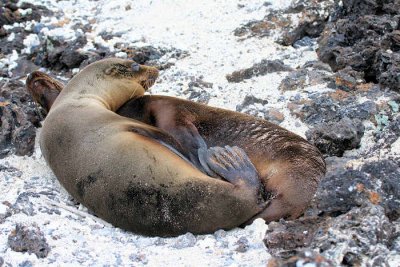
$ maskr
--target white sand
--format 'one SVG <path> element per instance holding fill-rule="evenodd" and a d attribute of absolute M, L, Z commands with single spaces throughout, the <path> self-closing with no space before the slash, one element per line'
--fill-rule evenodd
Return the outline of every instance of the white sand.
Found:
<path fill-rule="evenodd" d="M 213 83 L 213 88 L 208 90 L 211 95 L 209 104 L 234 110 L 247 94 L 252 94 L 262 99 L 269 99 L 267 106 L 277 108 L 284 113 L 285 119 L 282 125 L 299 134 L 303 135 L 306 129 L 299 119 L 293 118 L 286 107 L 286 101 L 277 101 L 282 95 L 287 99 L 296 92 L 281 93 L 278 89 L 280 82 L 287 73 L 275 73 L 250 79 L 236 84 L 227 82 L 225 75 L 237 70 L 248 67 L 264 59 L 282 59 L 294 68 L 318 57 L 314 51 L 282 47 L 275 43 L 273 38 L 251 38 L 240 42 L 233 34 L 234 29 L 248 21 L 263 18 L 267 12 L 263 1 L 233 1 L 229 0 L 199 1 L 138 0 L 134 1 L 90 1 L 86 0 L 74 1 L 60 1 L 30 0 L 36 4 L 42 4 L 55 11 L 61 10 L 66 14 L 62 19 L 43 18 L 42 22 L 47 25 L 62 21 L 66 22 L 62 28 L 43 29 L 44 33 L 55 36 L 62 36 L 66 39 L 74 39 L 76 32 L 69 28 L 77 21 L 92 21 L 93 32 L 87 34 L 89 42 L 85 49 L 90 49 L 95 42 L 111 47 L 118 41 L 128 42 L 134 45 L 147 45 L 178 48 L 188 52 L 189 56 L 176 62 L 175 66 L 161 73 L 159 80 L 150 92 L 154 94 L 171 95 L 186 98 L 185 92 L 191 77 L 203 77 L 204 81 Z M 48 168 L 37 147 L 33 157 L 21 157 L 13 156 L 0 160 L 0 164 L 8 164 L 23 172 L 19 178 L 12 173 L 4 172 L 0 174 L 0 202 L 14 203 L 20 193 L 27 191 L 39 193 L 40 197 L 30 197 L 33 209 L 33 217 L 20 212 L 8 218 L 5 223 L 0 224 L 0 256 L 14 267 L 28 259 L 34 266 L 54 265 L 59 266 L 120 265 L 138 266 L 146 264 L 152 266 L 265 266 L 269 256 L 262 241 L 267 226 L 260 220 L 245 229 L 236 229 L 227 232 L 220 231 L 213 235 L 195 236 L 190 234 L 175 238 L 149 238 L 140 236 L 117 229 L 88 214 L 85 209 L 77 210 Z M 34 255 L 12 251 L 7 245 L 7 238 L 16 223 L 32 223 L 36 223 L 44 233 L 51 248 L 49 255 L 43 259 L 39 259 Z M 238 239 L 244 237 L 248 240 L 249 246 L 246 252 L 236 251 Z M 98 34 L 103 31 L 122 35 L 105 42 Z M 289 4 L 290 0 L 275 0 L 270 8 L 282 8 Z M 43 213 L 43 210 L 53 209 L 61 211 L 60 215 Z M 34 37 L 30 36 L 24 43 L 28 46 L 36 43 Z M 0 214 L 6 212 L 7 206 L 0 204 Z M 243 4 L 244 8 L 239 8 L 237 4 Z"/>

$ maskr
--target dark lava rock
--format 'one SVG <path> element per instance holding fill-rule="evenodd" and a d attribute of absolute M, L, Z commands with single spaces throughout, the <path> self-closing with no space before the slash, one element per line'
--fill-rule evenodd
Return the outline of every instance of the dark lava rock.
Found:
<path fill-rule="evenodd" d="M 56 39 L 49 37 L 45 37 L 41 40 L 41 44 L 38 48 L 38 50 L 33 52 L 31 56 L 33 59 L 36 65 L 48 68 L 52 70 L 59 71 L 67 71 L 71 69 L 80 67 L 83 61 L 88 58 L 88 55 L 84 54 L 79 51 L 87 42 L 86 37 L 80 36 L 73 41 L 68 42 Z"/>
<path fill-rule="evenodd" d="M 199 90 L 192 90 L 194 89 L 190 90 L 189 89 L 190 93 L 187 99 L 200 103 L 207 104 L 209 101 L 211 97 L 209 93 L 206 91 L 201 89 Z"/>
<path fill-rule="evenodd" d="M 33 102 L 30 96 L 25 89 L 25 86 L 22 82 L 13 80 L 0 82 L 0 124 L 1 128 L 0 143 L 0 158 L 1 158 L 13 152 L 17 155 L 31 155 L 33 152 L 36 133 L 35 127 L 39 127 L 41 118 L 38 114 L 37 108 Z"/>
<path fill-rule="evenodd" d="M 206 90 L 213 87 L 213 83 L 207 82 L 203 80 L 203 77 L 195 78 L 197 77 L 190 77 L 191 81 L 188 84 L 188 89 L 183 93 L 188 94 L 188 99 L 192 100 L 193 101 L 201 103 L 206 104 L 208 103 L 211 97 L 209 92 Z"/>
<path fill-rule="evenodd" d="M 392 221 L 398 220 L 400 217 L 400 166 L 399 161 L 392 160 L 388 160 L 376 161 L 364 164 L 361 170 L 369 175 L 370 179 L 376 180 L 381 182 L 380 188 L 378 188 L 380 204 L 385 208 L 385 213 L 388 218 Z"/>
<path fill-rule="evenodd" d="M 41 16 L 49 16 L 53 14 L 52 12 L 45 7 L 40 5 L 36 5 L 29 3 L 23 3 L 19 6 L 15 5 L 19 2 L 13 0 L 9 1 L 0 1 L 0 26 L 7 25 L 11 25 L 15 23 L 19 23 L 27 21 L 40 21 Z M 25 11 L 23 16 L 19 10 L 23 10 L 26 11 L 29 8 L 32 12 L 26 12 Z"/>
<path fill-rule="evenodd" d="M 303 89 L 308 86 L 320 85 L 326 83 L 328 83 L 329 88 L 334 81 L 334 80 L 330 71 L 330 67 L 316 62 L 307 62 L 304 66 L 291 72 L 284 78 L 278 88 L 283 91 L 298 90 Z"/>
<path fill-rule="evenodd" d="M 343 165 L 335 166 L 330 166 L 332 159 L 328 158 L 326 159 L 328 168 L 325 178 L 321 181 L 315 197 L 311 206 L 313 210 L 312 213 L 319 215 L 327 215 L 335 217 L 346 213 L 355 207 L 360 207 L 369 203 L 370 201 L 369 197 L 375 196 L 376 188 L 375 186 L 369 178 L 369 175 L 364 172 L 357 170 L 345 168 Z M 375 198 L 373 201 L 376 203 Z"/>
<path fill-rule="evenodd" d="M 278 41 L 280 44 L 287 45 L 292 45 L 297 41 L 302 39 L 305 37 L 312 38 L 319 37 L 327 22 L 328 16 L 334 8 L 334 1 L 320 0 L 310 1 L 298 0 L 292 2 L 288 9 L 282 11 L 268 10 L 268 14 L 261 20 L 251 21 L 235 30 L 234 35 L 242 38 L 271 36 L 273 32 L 283 31 Z M 298 23 L 293 23 L 292 18 L 295 14 L 299 19 Z"/>
<path fill-rule="evenodd" d="M 379 205 L 383 207 L 384 214 L 389 220 L 393 221 L 399 219 L 400 202 L 399 198 L 400 194 L 400 163 L 399 159 L 389 159 L 378 161 L 369 161 L 363 164 L 361 168 L 356 169 L 344 166 L 349 159 L 331 157 L 326 159 L 327 165 L 327 173 L 325 177 L 320 183 L 314 199 L 307 213 L 315 215 L 328 215 L 334 217 L 349 212 L 351 209 L 368 205 Z"/>
<path fill-rule="evenodd" d="M 376 132 L 374 137 L 375 139 L 375 145 L 372 150 L 375 150 L 389 147 L 399 138 L 400 134 L 400 114 L 399 114 L 395 117 L 394 117 L 392 121 L 389 121 L 389 124 L 380 131 Z"/>
<path fill-rule="evenodd" d="M 362 137 L 364 133 L 364 127 L 362 123 L 359 119 L 355 119 L 351 120 L 346 117 L 337 122 L 333 122 L 323 123 L 308 131 L 306 133 L 307 140 L 313 144 L 324 154 L 331 156 L 342 156 L 345 150 L 350 150 L 359 147 Z"/>
<path fill-rule="evenodd" d="M 329 260 L 320 254 L 314 251 L 308 249 L 304 249 L 306 250 L 299 251 L 296 255 L 289 258 L 290 259 L 283 260 L 279 258 L 274 258 L 270 260 L 269 261 L 267 266 L 270 267 L 293 267 L 302 266 L 325 267 L 331 267 L 335 266 L 332 261 Z"/>
<path fill-rule="evenodd" d="M 167 69 L 173 65 L 173 63 L 165 62 L 160 62 L 160 59 L 166 55 L 168 55 L 168 58 L 181 59 L 188 55 L 188 51 L 183 51 L 179 49 L 173 48 L 163 48 L 150 46 L 138 47 L 125 47 L 125 44 L 118 43 L 120 44 L 116 44 L 116 48 L 121 51 L 126 53 L 128 58 L 132 59 L 140 64 L 144 64 L 154 66 L 161 70 Z"/>
<path fill-rule="evenodd" d="M 20 23 L 28 21 L 40 21 L 41 16 L 51 16 L 53 13 L 44 6 L 36 5 L 29 3 L 23 3 L 19 6 L 17 6 L 17 1 L 1 1 L 0 4 L 0 54 L 10 54 L 15 49 L 19 54 L 24 47 L 23 41 L 27 35 L 31 33 L 30 30 L 27 30 L 22 27 L 15 27 L 9 30 L 8 31 L 4 29 L 3 25 L 11 25 L 15 23 Z M 14 34 L 14 38 L 10 41 L 6 38 L 11 32 Z M 25 12 L 21 13 L 20 10 L 24 10 Z M 25 10 L 30 9 L 29 13 Z"/>
<path fill-rule="evenodd" d="M 0 164 L 0 172 L 12 174 L 14 176 L 20 177 L 22 176 L 22 172 L 18 169 L 14 167 L 6 165 Z"/>
<path fill-rule="evenodd" d="M 20 53 L 25 46 L 24 47 L 23 40 L 25 39 L 26 35 L 26 33 L 22 31 L 20 30 L 22 29 L 14 29 L 14 36 L 13 40 L 9 41 L 6 38 L 0 39 L 1 44 L 0 49 L 0 53 L 5 55 L 10 54 L 15 50 Z"/>
<path fill-rule="evenodd" d="M 313 238 L 321 223 L 323 219 L 316 217 L 310 217 L 306 218 L 301 218 L 293 221 L 289 221 L 281 220 L 278 222 L 272 222 L 268 225 L 268 229 L 264 238 L 264 242 L 268 250 L 273 256 L 283 258 L 288 258 L 296 254 L 296 251 L 302 248 L 305 248 L 310 246 Z"/>
<path fill-rule="evenodd" d="M 311 246 L 324 256 L 330 258 L 336 258 L 336 264 L 340 264 L 348 266 L 389 266 L 387 260 L 387 256 L 389 252 L 391 241 L 395 235 L 395 226 L 391 224 L 380 206 L 368 205 L 366 207 L 353 209 L 346 214 L 339 216 L 330 222 L 328 227 L 323 228 L 323 231 L 317 231 Z M 368 258 L 363 257 L 360 255 L 368 255 Z"/>
<path fill-rule="evenodd" d="M 319 0 L 311 1 L 297 0 L 292 2 L 292 3 L 289 7 L 284 13 L 291 14 L 300 13 L 300 19 L 297 25 L 293 28 L 286 29 L 280 38 L 278 42 L 283 45 L 293 45 L 296 41 L 300 40 L 305 37 L 310 37 L 312 38 L 319 37 L 323 30 L 329 18 L 329 14 L 334 10 L 334 1 Z"/>
<path fill-rule="evenodd" d="M 139 49 L 135 49 L 124 51 L 125 50 L 121 50 L 128 53 L 128 58 L 134 59 L 133 60 L 140 64 L 144 64 L 149 61 L 154 60 L 156 60 L 162 57 L 165 53 L 165 51 L 161 51 L 151 46 L 147 46 Z"/>
<path fill-rule="evenodd" d="M 276 124 L 279 124 L 284 121 L 285 117 L 283 113 L 282 113 L 277 109 L 273 108 L 269 108 L 271 109 L 266 110 L 264 117 L 266 120 Z"/>
<path fill-rule="evenodd" d="M 214 83 L 206 82 L 201 78 L 192 78 L 188 85 L 190 89 L 191 88 L 195 87 L 202 88 L 212 88 Z"/>
<path fill-rule="evenodd" d="M 240 27 L 234 30 L 234 35 L 238 37 L 245 38 L 249 38 L 254 36 L 259 37 L 270 36 L 272 32 L 279 29 L 286 28 L 290 26 L 292 22 L 289 18 L 282 16 L 281 12 L 271 11 L 261 20 L 257 20 L 251 21 Z"/>
<path fill-rule="evenodd" d="M 364 75 L 364 73 L 353 70 L 351 67 L 346 67 L 343 69 L 338 71 L 335 76 L 335 84 L 337 88 L 348 92 L 356 90 L 358 85 L 365 83 L 365 80 L 363 79 Z"/>
<path fill-rule="evenodd" d="M 304 258 L 304 252 L 305 248 L 315 251 L 316 258 L 316 262 L 329 264 L 320 266 L 388 266 L 387 257 L 389 254 L 393 242 L 398 236 L 395 226 L 391 223 L 385 215 L 382 206 L 371 204 L 368 200 L 362 207 L 354 207 L 347 212 L 336 217 L 305 217 L 289 222 L 282 220 L 278 222 L 269 224 L 272 226 L 266 234 L 264 241 L 269 251 L 276 257 L 282 258 L 272 260 L 276 265 L 268 265 L 271 266 L 288 266 L 283 263 L 290 262 L 296 258 L 300 260 L 295 262 L 302 263 L 301 259 Z M 307 253 L 305 256 L 310 257 Z M 280 260 L 285 259 L 289 258 L 289 260 Z"/>
<path fill-rule="evenodd" d="M 315 126 L 317 126 L 323 123 L 328 123 L 337 122 L 346 117 L 351 119 L 368 120 L 372 119 L 373 116 L 379 112 L 378 106 L 372 100 L 367 100 L 361 103 L 358 103 L 357 96 L 339 92 L 335 92 L 331 94 L 316 94 L 310 95 L 311 100 L 305 102 L 301 109 L 302 119 L 305 123 Z M 377 94 L 373 94 L 374 98 L 380 95 L 379 90 Z"/>
<path fill-rule="evenodd" d="M 399 48 L 400 10 L 395 8 L 400 6 L 400 1 L 382 0 L 359 1 L 355 0 L 343 1 L 343 6 L 338 5 L 335 11 L 337 15 L 327 25 L 319 41 L 319 47 L 318 54 L 320 59 L 330 65 L 335 72 L 347 67 L 362 74 L 365 81 L 377 83 L 394 90 L 400 91 L 400 52 Z"/>
<path fill-rule="evenodd" d="M 236 243 L 237 247 L 236 247 L 235 251 L 243 253 L 247 251 L 248 251 L 250 244 L 249 246 L 249 242 L 247 238 L 245 237 L 240 237 L 238 241 Z"/>
<path fill-rule="evenodd" d="M 236 111 L 240 112 L 250 105 L 258 103 L 259 104 L 264 105 L 268 104 L 268 100 L 264 99 L 257 98 L 256 96 L 252 95 L 246 95 L 242 103 L 241 104 L 236 106 Z"/>
<path fill-rule="evenodd" d="M 259 63 L 254 64 L 253 66 L 249 68 L 236 71 L 231 74 L 226 75 L 227 80 L 230 82 L 238 83 L 246 79 L 250 79 L 250 78 L 264 75 L 268 73 L 278 72 L 285 71 L 289 71 L 293 70 L 292 68 L 286 65 L 280 60 L 268 60 L 264 59 Z"/>
<path fill-rule="evenodd" d="M 20 56 L 16 61 L 17 65 L 18 66 L 11 70 L 11 76 L 9 75 L 12 79 L 17 79 L 22 78 L 28 75 L 32 72 L 39 69 L 39 67 L 35 65 L 32 61 L 28 60 L 26 56 Z"/>
<path fill-rule="evenodd" d="M 29 254 L 33 253 L 39 258 L 45 258 L 48 254 L 50 252 L 50 248 L 44 236 L 43 232 L 41 232 L 38 226 L 34 224 L 30 226 L 25 226 L 21 224 L 17 224 L 15 230 L 12 231 L 8 237 L 8 244 L 11 249 L 17 252 L 28 252 Z"/>
<path fill-rule="evenodd" d="M 11 207 L 12 214 L 23 213 L 29 216 L 33 216 L 37 214 L 35 210 L 34 205 L 31 201 L 30 198 L 36 198 L 40 197 L 38 193 L 30 192 L 26 191 L 19 194 L 15 202 Z"/>
<path fill-rule="evenodd" d="M 305 69 L 301 69 L 299 70 L 295 70 L 291 72 L 282 80 L 280 86 L 279 84 L 279 89 L 283 91 L 299 90 L 303 89 L 306 85 L 307 77 L 307 70 Z"/>

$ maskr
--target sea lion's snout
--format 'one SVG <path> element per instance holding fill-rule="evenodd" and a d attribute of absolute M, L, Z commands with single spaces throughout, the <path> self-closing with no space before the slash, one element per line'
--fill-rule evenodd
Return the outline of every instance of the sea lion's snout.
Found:
<path fill-rule="evenodd" d="M 141 70 L 142 69 L 144 68 L 144 75 L 143 73 L 144 78 L 140 83 L 145 90 L 147 90 L 152 86 L 153 86 L 157 78 L 158 78 L 159 72 L 156 68 L 148 66 L 143 65 L 139 65 Z M 132 68 L 138 68 L 133 64 L 132 64 Z"/>

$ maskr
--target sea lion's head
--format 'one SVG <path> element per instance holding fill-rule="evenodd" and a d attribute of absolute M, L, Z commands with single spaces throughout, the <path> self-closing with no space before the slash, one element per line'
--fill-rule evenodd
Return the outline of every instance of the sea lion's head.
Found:
<path fill-rule="evenodd" d="M 141 85 L 144 90 L 148 90 L 155 82 L 158 76 L 158 70 L 152 66 L 141 65 L 136 62 L 132 60 L 125 60 L 116 58 L 112 58 L 97 62 L 98 64 L 104 74 L 106 79 L 110 78 L 114 81 L 118 79 L 123 81 L 137 83 Z"/>
<path fill-rule="evenodd" d="M 135 97 L 141 95 L 153 85 L 158 75 L 158 70 L 154 67 L 141 65 L 132 60 L 115 58 L 108 58 L 92 63 L 79 72 L 67 85 L 61 94 L 66 95 L 71 93 L 79 98 L 92 97 L 97 97 L 112 110 L 118 109 L 122 104 Z"/>

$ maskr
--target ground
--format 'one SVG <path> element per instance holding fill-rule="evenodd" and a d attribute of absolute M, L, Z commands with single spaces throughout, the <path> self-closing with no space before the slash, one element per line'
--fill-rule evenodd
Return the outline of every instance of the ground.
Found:
<path fill-rule="evenodd" d="M 0 19 L 0 109 L 2 133 L 0 146 L 0 266 L 88 265 L 107 265 L 260 266 L 279 266 L 312 263 L 317 266 L 348 265 L 398 266 L 400 262 L 400 155 L 399 76 L 399 37 L 398 0 L 389 5 L 383 0 L 369 6 L 352 0 L 278 1 L 132 1 L 58 1 L 34 0 L 21 2 L 13 1 L 0 4 L 4 15 Z M 97 218 L 68 195 L 48 168 L 35 141 L 40 134 L 40 122 L 44 115 L 32 102 L 23 87 L 27 73 L 39 68 L 65 81 L 91 62 L 107 56 L 130 57 L 142 64 L 156 65 L 162 72 L 149 94 L 170 95 L 259 116 L 278 124 L 306 138 L 317 146 L 326 157 L 328 172 L 308 210 L 299 220 L 269 223 L 259 220 L 246 228 L 195 236 L 189 233 L 175 238 L 148 238 L 120 230 Z"/>

